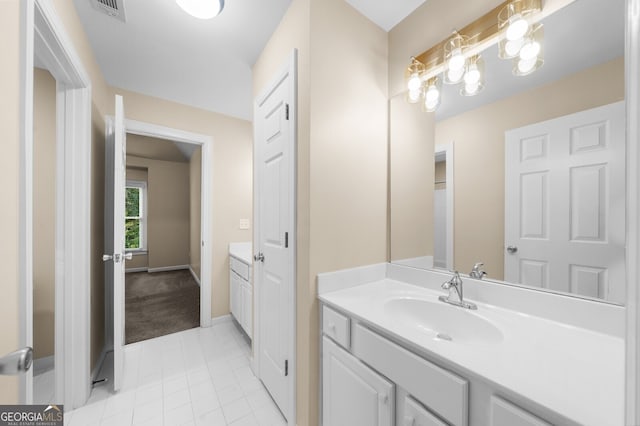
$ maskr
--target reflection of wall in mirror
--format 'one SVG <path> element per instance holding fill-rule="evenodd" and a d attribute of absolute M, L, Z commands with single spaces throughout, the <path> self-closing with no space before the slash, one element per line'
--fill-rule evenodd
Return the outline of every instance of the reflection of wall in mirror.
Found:
<path fill-rule="evenodd" d="M 504 262 L 503 248 L 504 242 L 504 131 L 619 101 L 624 99 L 624 61 L 622 57 L 569 76 L 545 86 L 531 90 L 436 123 L 436 144 L 456 140 L 455 209 L 454 264 L 456 269 L 465 270 L 478 261 L 483 261 L 491 279 L 503 280 Z"/>

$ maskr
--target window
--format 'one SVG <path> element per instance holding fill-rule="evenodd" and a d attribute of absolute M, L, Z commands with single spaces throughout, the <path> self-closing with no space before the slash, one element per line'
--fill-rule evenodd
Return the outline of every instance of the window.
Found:
<path fill-rule="evenodd" d="M 142 251 L 146 249 L 146 182 L 138 181 L 127 181 L 125 191 L 125 247 L 126 251 Z"/>

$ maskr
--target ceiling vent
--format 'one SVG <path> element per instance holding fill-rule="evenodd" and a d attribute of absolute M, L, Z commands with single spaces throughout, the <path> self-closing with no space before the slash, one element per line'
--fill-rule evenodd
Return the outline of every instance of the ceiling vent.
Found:
<path fill-rule="evenodd" d="M 99 11 L 123 22 L 126 22 L 124 3 L 124 0 L 91 0 L 95 8 Z"/>

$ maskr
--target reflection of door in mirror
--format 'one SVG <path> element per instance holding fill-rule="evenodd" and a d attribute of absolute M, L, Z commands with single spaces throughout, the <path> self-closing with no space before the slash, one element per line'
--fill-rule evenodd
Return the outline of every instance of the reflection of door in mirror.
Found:
<path fill-rule="evenodd" d="M 537 287 L 622 303 L 625 298 L 625 170 L 624 101 L 507 131 L 505 135 L 505 280 Z"/>
<path fill-rule="evenodd" d="M 451 241 L 447 241 L 447 220 L 449 215 L 447 211 L 447 164 L 446 151 L 437 151 L 436 147 L 435 160 L 435 173 L 433 193 L 433 266 L 437 268 L 447 268 L 447 256 L 448 252 L 447 248 Z"/>

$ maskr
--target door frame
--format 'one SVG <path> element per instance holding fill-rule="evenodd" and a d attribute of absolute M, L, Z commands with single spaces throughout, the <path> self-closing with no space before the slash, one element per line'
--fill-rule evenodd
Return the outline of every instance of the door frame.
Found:
<path fill-rule="evenodd" d="M 455 195 L 454 190 L 455 186 L 454 179 L 454 141 L 444 144 L 435 145 L 434 156 L 444 153 L 446 165 L 446 217 L 447 221 L 446 230 L 446 239 L 447 249 L 446 268 L 450 270 L 454 270 L 454 205 Z"/>
<path fill-rule="evenodd" d="M 201 248 L 200 285 L 200 327 L 210 327 L 212 322 L 211 314 L 212 308 L 211 298 L 212 290 L 213 250 L 213 229 L 212 208 L 214 197 L 212 189 L 213 163 L 213 140 L 211 136 L 129 119 L 125 119 L 125 125 L 126 133 L 186 143 L 200 146 L 202 150 L 201 167 L 201 224 L 200 244 Z"/>
<path fill-rule="evenodd" d="M 288 292 L 288 332 L 290 336 L 290 344 L 288 349 L 289 373 L 290 378 L 288 392 L 288 401 L 290 409 L 287 421 L 290 426 L 295 426 L 297 413 L 296 404 L 297 363 L 296 352 L 297 337 L 296 296 L 297 228 L 297 118 L 298 78 L 297 49 L 293 49 L 284 64 L 254 101 L 254 112 L 263 103 L 280 81 L 288 75 L 293 76 L 290 80 L 290 110 L 289 131 L 291 136 L 289 148 L 291 153 L 290 182 L 289 194 L 290 200 L 291 236 L 289 240 L 290 246 L 290 256 L 288 264 L 291 285 Z M 256 144 L 255 127 L 254 121 L 253 170 L 253 212 L 254 218 L 253 251 L 254 256 L 259 252 L 258 244 L 260 233 L 260 223 L 258 216 L 260 203 L 259 182 L 259 156 Z M 261 335 L 259 326 L 253 326 L 253 357 L 251 361 L 251 366 L 256 376 L 260 378 L 260 365 Z M 260 313 L 261 287 L 258 274 L 254 265 L 253 277 L 254 281 L 253 290 L 254 299 L 253 304 L 253 319 L 255 325 L 260 323 Z"/>
<path fill-rule="evenodd" d="M 90 288 L 86 285 L 90 282 L 91 217 L 91 81 L 51 2 L 44 0 L 21 0 L 21 85 L 20 220 L 19 273 L 20 278 L 21 346 L 33 346 L 33 92 L 34 54 L 45 65 L 56 81 L 56 130 L 55 309 L 55 399 L 72 409 L 84 405 L 90 393 Z M 33 403 L 33 374 L 32 370 L 20 378 L 20 402 Z"/>
<path fill-rule="evenodd" d="M 625 394 L 626 398 L 625 411 L 625 424 L 640 424 L 640 260 L 640 169 L 640 119 L 640 83 L 637 77 L 640 72 L 640 0 L 627 0 L 625 23 L 625 76 L 627 175 L 627 209 L 626 213 L 627 237 L 626 265 L 627 271 L 626 300 L 626 321 Z"/>

